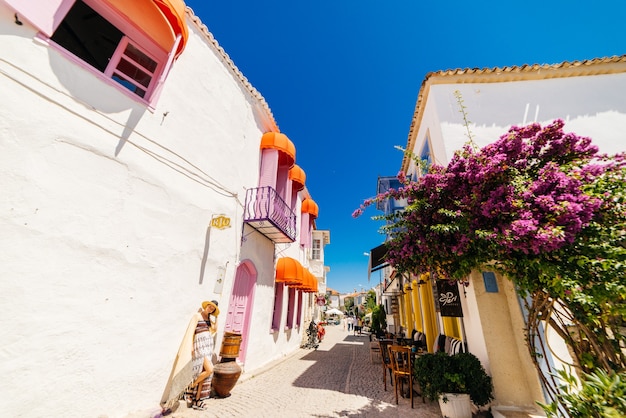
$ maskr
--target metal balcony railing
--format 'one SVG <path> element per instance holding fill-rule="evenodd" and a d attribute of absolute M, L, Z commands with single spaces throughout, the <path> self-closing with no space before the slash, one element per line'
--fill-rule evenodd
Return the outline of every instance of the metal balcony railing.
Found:
<path fill-rule="evenodd" d="M 296 238 L 296 215 L 280 196 L 275 189 L 269 186 L 247 189 L 243 218 L 246 223 L 257 230 L 275 243 L 285 243 L 294 242 Z"/>

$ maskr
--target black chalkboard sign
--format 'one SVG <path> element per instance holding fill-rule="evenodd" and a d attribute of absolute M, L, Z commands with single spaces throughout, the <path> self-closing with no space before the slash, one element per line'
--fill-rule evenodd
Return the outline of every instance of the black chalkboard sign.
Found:
<path fill-rule="evenodd" d="M 436 280 L 437 286 L 437 301 L 439 306 L 441 317 L 463 317 L 462 309 L 457 281 L 441 280 Z"/>

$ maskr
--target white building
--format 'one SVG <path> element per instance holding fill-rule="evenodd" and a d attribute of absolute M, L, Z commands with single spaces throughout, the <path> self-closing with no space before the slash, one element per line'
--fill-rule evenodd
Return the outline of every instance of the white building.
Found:
<path fill-rule="evenodd" d="M 241 332 L 243 340 L 238 360 L 247 374 L 299 348 L 306 313 L 312 310 L 317 281 L 326 278 L 317 261 L 309 262 L 318 208 L 305 187 L 305 172 L 295 164 L 295 144 L 280 131 L 265 100 L 245 79 L 201 22 L 181 0 L 38 0 L 34 1 L 0 0 L 0 187 L 3 196 L 0 211 L 0 291 L 2 348 L 0 355 L 0 409 L 5 416 L 40 417 L 124 416 L 131 411 L 157 408 L 188 321 L 204 299 L 220 302 L 216 356 L 225 330 Z M 292 259 L 302 267 L 286 286 L 283 269 L 276 269 Z"/>
<path fill-rule="evenodd" d="M 406 149 L 423 159 L 445 166 L 455 152 L 468 140 L 467 131 L 455 92 L 459 92 L 469 120 L 474 142 L 481 147 L 495 141 L 512 127 L 537 122 L 544 126 L 557 119 L 565 120 L 565 131 L 588 137 L 605 153 L 611 154 L 626 150 L 623 131 L 626 124 L 626 101 L 622 93 L 626 90 L 626 56 L 547 65 L 529 65 L 488 69 L 461 69 L 429 73 L 423 82 L 419 93 Z M 524 321 L 517 293 L 510 281 L 499 276 L 476 271 L 470 278 L 470 286 L 460 290 L 463 314 L 460 327 L 456 326 L 456 318 L 442 318 L 432 310 L 432 293 L 415 278 L 403 288 L 385 290 L 397 294 L 402 324 L 405 328 L 422 330 L 423 324 L 432 320 L 433 329 L 427 335 L 430 347 L 437 333 L 445 333 L 447 327 L 460 330 L 469 350 L 479 358 L 494 380 L 496 418 L 509 408 L 529 410 L 536 409 L 535 401 L 546 401 L 523 336 Z M 559 357 L 547 350 L 541 354 L 546 369 L 554 368 L 567 354 L 560 339 L 552 331 L 547 345 L 552 349 L 560 349 Z M 409 176 L 415 176 L 421 170 L 409 156 L 405 156 L 401 169 Z M 422 316 L 423 323 L 413 320 Z"/>

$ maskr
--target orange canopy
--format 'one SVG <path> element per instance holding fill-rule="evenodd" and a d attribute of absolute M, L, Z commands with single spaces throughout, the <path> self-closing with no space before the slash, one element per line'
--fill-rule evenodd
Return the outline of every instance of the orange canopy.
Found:
<path fill-rule="evenodd" d="M 284 257 L 277 260 L 275 281 L 278 282 L 293 286 L 302 285 L 304 278 L 304 269 L 300 262 L 290 257 Z"/>
<path fill-rule="evenodd" d="M 262 135 L 260 148 L 263 149 L 269 148 L 278 150 L 283 155 L 288 166 L 293 167 L 295 161 L 296 151 L 295 146 L 291 140 L 285 135 L 279 132 L 268 132 Z"/>
<path fill-rule="evenodd" d="M 311 293 L 314 291 L 315 283 L 317 281 L 314 275 L 307 269 L 305 269 L 305 280 L 303 285 L 300 289 L 304 292 Z"/>
<path fill-rule="evenodd" d="M 318 283 L 317 279 L 311 272 L 307 270 L 309 275 L 309 281 L 310 279 L 309 286 L 309 292 L 314 293 L 318 291 Z"/>
<path fill-rule="evenodd" d="M 188 29 L 185 20 L 185 15 L 186 7 L 183 0 L 104 0 L 108 3 L 122 14 L 127 17 L 141 30 L 150 36 L 164 51 L 169 52 L 173 47 L 176 39 L 180 34 L 181 40 L 177 47 L 176 54 L 177 58 L 185 47 L 188 37 Z"/>
<path fill-rule="evenodd" d="M 318 206 L 313 199 L 309 198 L 305 198 L 302 203 L 301 212 L 304 213 L 308 213 L 310 214 L 312 218 L 317 218 L 319 210 Z"/>
<path fill-rule="evenodd" d="M 294 287 L 305 292 L 308 292 L 311 286 L 311 274 L 308 269 L 304 269 L 303 272 L 303 281 L 301 285 Z"/>
<path fill-rule="evenodd" d="M 293 183 L 296 187 L 298 191 L 304 189 L 306 177 L 305 171 L 296 164 L 289 170 L 289 179 L 291 179 Z"/>

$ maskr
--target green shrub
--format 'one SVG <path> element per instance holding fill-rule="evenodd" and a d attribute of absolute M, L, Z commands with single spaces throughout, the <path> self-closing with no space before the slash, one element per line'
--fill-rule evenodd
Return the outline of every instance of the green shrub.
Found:
<path fill-rule="evenodd" d="M 559 408 L 565 408 L 570 418 L 621 418 L 626 416 L 626 372 L 614 372 L 608 373 L 601 369 L 597 369 L 589 374 L 582 374 L 580 379 L 568 371 L 562 370 L 556 374 L 563 382 L 559 387 L 559 393 L 554 401 L 548 405 L 537 402 L 544 410 L 548 417 L 560 417 Z"/>
<path fill-rule="evenodd" d="M 493 386 L 491 377 L 487 374 L 478 358 L 470 353 L 461 353 L 451 356 L 445 353 L 424 354 L 416 358 L 414 366 L 414 376 L 420 385 L 423 395 L 430 400 L 436 400 L 442 393 L 462 393 L 469 394 L 473 403 L 478 406 L 487 405 L 493 398 Z"/>

